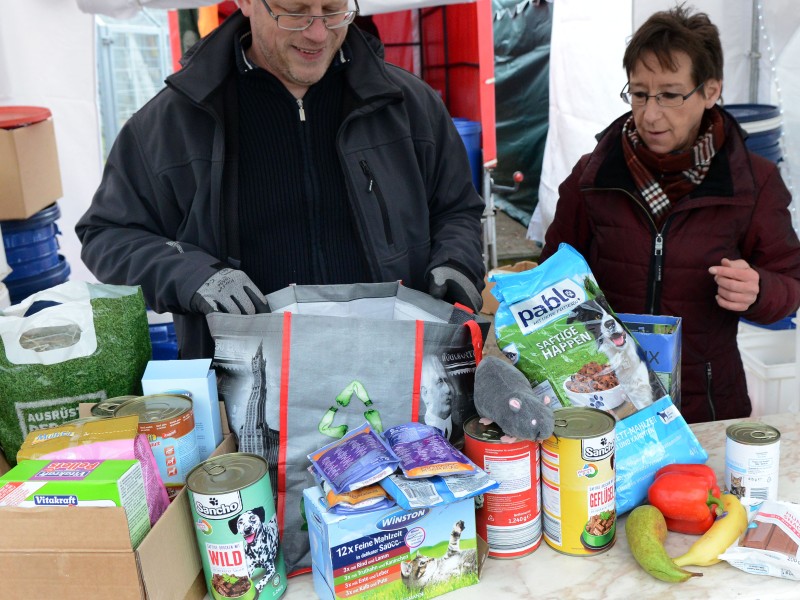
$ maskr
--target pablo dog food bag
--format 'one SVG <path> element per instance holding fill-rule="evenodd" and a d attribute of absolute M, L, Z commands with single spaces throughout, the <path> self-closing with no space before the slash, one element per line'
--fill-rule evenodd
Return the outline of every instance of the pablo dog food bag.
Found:
<path fill-rule="evenodd" d="M 497 284 L 493 291 L 500 301 L 495 323 L 498 345 L 534 385 L 564 406 L 588 406 L 611 412 L 618 420 L 616 428 L 616 512 L 622 514 L 642 503 L 658 468 L 666 464 L 706 462 L 707 456 L 654 372 L 649 368 L 640 346 L 610 308 L 587 263 L 575 249 L 567 244 L 561 244 L 558 251 L 535 269 L 517 274 L 495 275 Z"/>
<path fill-rule="evenodd" d="M 587 406 L 612 412 L 618 419 L 651 405 L 666 394 L 660 382 L 648 367 L 640 347 L 609 306 L 584 258 L 571 246 L 563 243 L 554 255 L 534 269 L 518 273 L 494 274 L 489 278 L 496 283 L 492 291 L 501 303 L 496 314 L 495 329 L 498 345 L 503 352 L 527 377 L 534 387 L 541 386 L 546 394 L 563 406 Z"/>

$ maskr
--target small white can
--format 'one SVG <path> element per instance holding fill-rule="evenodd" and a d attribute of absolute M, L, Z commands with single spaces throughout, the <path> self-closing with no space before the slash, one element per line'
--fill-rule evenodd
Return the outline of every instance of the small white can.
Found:
<path fill-rule="evenodd" d="M 747 506 L 766 500 L 778 500 L 779 463 L 780 455 L 780 433 L 775 427 L 759 422 L 741 422 L 728 426 L 727 431 L 724 487 L 730 493 L 737 496 Z"/>

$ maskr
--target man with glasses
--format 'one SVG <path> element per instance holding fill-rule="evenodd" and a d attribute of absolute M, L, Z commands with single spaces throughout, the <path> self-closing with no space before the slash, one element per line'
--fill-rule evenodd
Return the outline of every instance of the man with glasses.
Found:
<path fill-rule="evenodd" d="M 723 57 L 718 31 L 705 14 L 679 7 L 652 15 L 632 36 L 622 61 L 628 78 L 620 97 L 631 109 L 600 134 L 594 151 L 582 157 L 560 188 L 554 221 L 546 233 L 541 261 L 553 255 L 564 241 L 583 253 L 612 308 L 620 312 L 682 316 L 681 397 L 674 399 L 689 423 L 749 416 L 751 409 L 736 339 L 740 316 L 767 325 L 795 312 L 800 304 L 800 246 L 788 209 L 791 197 L 775 164 L 748 151 L 736 121 L 718 105 L 723 88 Z"/>
<path fill-rule="evenodd" d="M 76 226 L 84 262 L 102 282 L 141 285 L 147 302 L 157 312 L 173 312 L 182 358 L 213 356 L 213 346 L 203 315 L 211 311 L 251 314 L 268 310 L 264 295 L 292 284 L 337 284 L 402 280 L 405 285 L 479 310 L 484 271 L 480 236 L 484 202 L 473 187 L 465 147 L 439 96 L 418 77 L 384 62 L 381 43 L 352 24 L 359 11 L 358 0 L 239 0 L 240 10 L 185 55 L 182 69 L 167 79 L 167 87 L 128 121 L 115 142 L 92 205 Z"/>

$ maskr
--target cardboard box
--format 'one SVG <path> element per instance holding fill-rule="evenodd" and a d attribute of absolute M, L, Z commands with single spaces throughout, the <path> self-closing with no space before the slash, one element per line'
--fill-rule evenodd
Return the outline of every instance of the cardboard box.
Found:
<path fill-rule="evenodd" d="M 132 550 L 124 508 L 106 508 L 65 510 L 61 508 L 0 508 L 0 573 L 13 573 L 16 581 L 25 581 L 24 585 L 6 585 L 2 593 L 3 600 L 42 598 L 57 598 L 61 600 L 85 600 L 89 598 L 111 598 L 118 600 L 203 600 L 207 593 L 187 492 L 184 488 L 177 496 L 136 550 Z M 227 433 L 213 455 L 236 452 L 235 440 Z"/>
<path fill-rule="evenodd" d="M 655 372 L 670 395 L 675 406 L 680 408 L 681 350 L 682 326 L 680 317 L 618 313 L 618 317 L 632 333 L 645 352 L 649 368 Z"/>
<path fill-rule="evenodd" d="M 420 589 L 407 586 L 401 573 L 401 563 L 417 560 L 421 557 L 443 557 L 447 552 L 454 526 L 459 522 L 464 522 L 459 542 L 459 553 L 472 554 L 473 561 L 461 561 L 455 557 L 447 560 L 457 562 L 456 567 L 463 566 L 464 572 L 446 581 L 434 583 L 425 588 L 425 597 L 431 597 L 459 588 L 475 584 L 479 581 L 481 566 L 488 552 L 488 545 L 476 534 L 474 499 L 470 498 L 450 504 L 407 511 L 396 506 L 389 509 L 344 516 L 328 512 L 319 486 L 304 490 L 304 502 L 312 552 L 312 569 L 315 591 L 321 599 L 387 597 L 399 599 L 420 596 Z"/>
<path fill-rule="evenodd" d="M 191 397 L 195 423 L 195 432 L 200 460 L 206 460 L 222 440 L 222 430 L 215 370 L 211 369 L 211 359 L 196 359 L 194 360 L 153 360 L 149 361 L 142 378 L 143 393 L 147 395 L 170 392 L 177 393 L 186 393 Z"/>
<path fill-rule="evenodd" d="M 137 547 L 151 529 L 141 464 L 138 460 L 26 460 L 19 463 L 9 472 L 0 478 L 0 506 L 31 508 L 42 506 L 58 506 L 65 510 L 73 506 L 86 508 L 117 506 L 124 507 L 132 546 Z"/>
<path fill-rule="evenodd" d="M 507 273 L 520 272 L 528 270 L 538 266 L 538 262 L 526 261 L 521 261 L 513 265 L 505 266 L 500 266 L 488 272 L 485 278 L 485 287 L 482 293 L 483 305 L 480 313 L 489 314 L 495 314 L 499 306 L 499 302 L 491 292 L 491 289 L 495 286 L 495 282 L 488 282 L 489 275 L 497 273 Z"/>
<path fill-rule="evenodd" d="M 40 211 L 63 195 L 54 128 L 52 118 L 37 123 L 12 129 L 0 129 L 0 220 L 10 220 L 25 219 Z"/>

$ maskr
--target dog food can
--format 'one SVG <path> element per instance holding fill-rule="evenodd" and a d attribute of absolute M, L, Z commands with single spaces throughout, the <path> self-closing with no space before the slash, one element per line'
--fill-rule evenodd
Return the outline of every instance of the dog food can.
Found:
<path fill-rule="evenodd" d="M 191 400 L 181 395 L 156 394 L 139 397 L 123 404 L 113 413 L 115 417 L 134 415 L 139 417 L 138 432 L 146 435 L 159 468 L 160 475 L 170 498 L 174 498 L 183 487 L 188 473 L 199 463 L 199 451 L 196 438 L 194 419 Z"/>
<path fill-rule="evenodd" d="M 780 433 L 775 427 L 759 422 L 740 422 L 728 426 L 726 430 L 726 449 L 724 486 L 731 494 L 735 495 L 748 506 L 766 500 L 778 500 L 779 463 L 780 453 Z"/>
<path fill-rule="evenodd" d="M 187 476 L 187 486 L 197 540 L 209 594 L 215 600 L 231 598 L 269 600 L 279 598 L 286 589 L 287 582 L 283 557 L 279 542 L 278 526 L 266 460 L 254 454 L 232 453 L 211 458 L 197 465 Z"/>
<path fill-rule="evenodd" d="M 98 417 L 107 418 L 113 417 L 116 410 L 123 404 L 138 398 L 140 396 L 130 395 L 126 395 L 124 396 L 119 396 L 100 401 L 91 408 L 91 414 Z"/>
<path fill-rule="evenodd" d="M 608 549 L 615 543 L 616 521 L 614 454 L 615 446 L 615 418 L 606 412 L 586 406 L 556 409 L 554 434 L 542 443 L 542 490 L 544 539 L 549 546 L 561 553 L 578 556 L 594 555 Z"/>
<path fill-rule="evenodd" d="M 503 432 L 496 423 L 482 424 L 477 416 L 465 422 L 464 453 L 475 463 L 486 471 L 501 486 L 483 495 L 476 505 L 476 531 L 489 545 L 488 556 L 494 558 L 517 558 L 532 553 L 540 544 L 542 534 L 540 484 L 540 449 L 538 443 L 523 439 L 512 443 L 502 443 Z"/>

